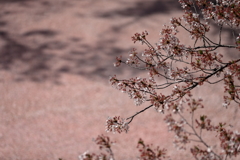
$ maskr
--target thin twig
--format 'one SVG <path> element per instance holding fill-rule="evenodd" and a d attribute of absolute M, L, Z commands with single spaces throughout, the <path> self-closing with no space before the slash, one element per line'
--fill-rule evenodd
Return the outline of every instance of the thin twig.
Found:
<path fill-rule="evenodd" d="M 127 118 L 126 120 L 130 120 L 129 119 L 131 120 L 127 123 L 130 124 L 134 117 L 148 109 L 152 107 L 154 105 L 151 105 L 138 112 L 132 116 Z"/>

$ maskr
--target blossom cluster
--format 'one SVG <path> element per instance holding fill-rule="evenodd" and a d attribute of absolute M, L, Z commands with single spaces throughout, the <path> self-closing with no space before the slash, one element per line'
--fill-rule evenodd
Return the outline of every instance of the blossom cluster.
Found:
<path fill-rule="evenodd" d="M 170 132 L 174 132 L 175 136 L 175 140 L 173 142 L 175 146 L 179 149 L 186 149 L 185 146 L 188 143 L 190 143 L 190 140 L 189 140 L 187 132 L 185 132 L 184 126 L 186 123 L 184 119 L 181 119 L 177 121 L 173 118 L 171 114 L 170 114 L 166 116 L 165 117 L 164 121 L 167 123 L 168 129 Z"/>
<path fill-rule="evenodd" d="M 98 145 L 100 150 L 104 150 L 108 153 L 107 154 L 102 152 L 102 153 L 99 154 L 91 153 L 87 151 L 82 154 L 79 156 L 79 160 L 114 160 L 114 155 L 111 148 L 111 145 L 115 143 L 116 142 L 111 142 L 109 137 L 104 135 L 100 135 L 94 140 L 97 145 Z"/>
<path fill-rule="evenodd" d="M 129 129 L 128 122 L 122 118 L 119 117 L 121 116 L 116 116 L 112 118 L 110 116 L 106 121 L 106 131 L 109 132 L 115 132 L 113 133 L 117 132 L 120 133 L 124 131 L 127 132 L 128 132 Z"/>
<path fill-rule="evenodd" d="M 219 160 L 223 159 L 223 158 L 216 155 L 212 152 L 211 148 L 203 149 L 202 148 L 198 146 L 194 146 L 194 147 L 190 149 L 190 151 L 195 158 L 195 159 L 206 160 Z"/>
<path fill-rule="evenodd" d="M 135 104 L 136 105 L 140 105 L 145 102 L 147 98 L 146 94 L 149 93 L 154 93 L 154 86 L 156 82 L 151 78 L 148 80 L 145 78 L 136 77 L 138 78 L 132 78 L 128 80 L 120 80 L 115 77 L 117 76 L 112 76 L 114 77 L 110 77 L 110 82 L 112 86 L 123 92 L 128 94 L 130 98 L 134 100 Z"/>
<path fill-rule="evenodd" d="M 152 150 L 152 146 L 148 145 L 146 145 L 142 139 L 139 139 L 137 147 L 139 149 L 140 155 L 138 159 L 141 160 L 158 160 L 169 159 L 169 157 L 165 154 L 167 154 L 167 150 L 165 149 L 160 149 L 159 146 L 157 148 L 153 149 Z"/>
<path fill-rule="evenodd" d="M 221 144 L 221 148 L 222 148 L 225 155 L 231 157 L 235 157 L 240 154 L 240 133 L 237 131 L 234 132 L 230 130 L 227 130 L 221 123 L 220 125 L 216 127 L 217 133 L 218 131 L 218 136 L 220 140 Z"/>
<path fill-rule="evenodd" d="M 240 133 L 237 131 L 234 132 L 228 129 L 227 131 L 226 126 L 226 124 L 220 123 L 219 124 L 215 126 L 215 125 L 210 124 L 210 119 L 206 119 L 208 118 L 205 116 L 201 116 L 200 118 L 202 122 L 197 124 L 203 129 L 205 129 L 208 131 L 213 131 L 217 133 L 217 136 L 215 136 L 219 139 L 220 143 L 220 146 L 222 150 L 220 154 L 216 154 L 211 148 L 212 147 L 206 146 L 208 147 L 204 149 L 200 149 L 202 148 L 198 146 L 195 146 L 191 148 L 191 152 L 194 157 L 198 159 L 214 159 L 218 160 L 236 157 L 240 154 Z M 204 141 L 205 145 L 207 144 Z"/>
<path fill-rule="evenodd" d="M 238 27 L 240 24 L 240 17 L 239 19 L 240 14 L 239 9 L 240 11 L 240 2 L 237 0 L 217 0 L 215 4 L 206 0 L 198 0 L 197 2 L 198 6 L 202 7 L 202 12 L 205 19 L 213 19 L 216 23 L 220 24 L 224 24 L 229 25 L 233 27 L 234 26 Z"/>

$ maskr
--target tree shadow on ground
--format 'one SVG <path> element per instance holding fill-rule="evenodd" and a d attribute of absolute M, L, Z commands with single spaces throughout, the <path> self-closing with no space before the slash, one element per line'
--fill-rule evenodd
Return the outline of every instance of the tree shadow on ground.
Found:
<path fill-rule="evenodd" d="M 103 12 L 100 10 L 94 13 L 96 17 L 112 19 L 122 17 L 122 18 L 126 18 L 133 17 L 133 19 L 122 24 L 120 24 L 116 26 L 112 26 L 112 31 L 118 32 L 126 27 L 138 22 L 143 19 L 148 19 L 150 16 L 163 14 L 167 16 L 173 12 L 175 12 L 181 10 L 181 7 L 177 0 L 156 0 L 152 1 L 139 1 L 132 3 L 124 1 L 118 1 L 119 5 L 123 4 L 127 6 L 125 8 L 115 9 L 107 12 Z"/>
<path fill-rule="evenodd" d="M 117 36 L 112 35 L 115 38 L 107 39 L 100 39 L 93 45 L 84 43 L 81 37 L 76 36 L 69 40 L 62 42 L 62 40 L 58 40 L 57 36 L 62 33 L 48 29 L 29 30 L 22 34 L 16 34 L 16 30 L 13 34 L 12 29 L 8 29 L 8 21 L 4 20 L 4 18 L 0 18 L 0 39 L 2 43 L 0 50 L 0 69 L 14 73 L 17 81 L 30 80 L 36 82 L 41 82 L 50 80 L 55 82 L 64 73 L 79 75 L 92 79 L 108 79 L 110 75 L 117 74 L 126 74 L 122 72 L 128 72 L 132 75 L 136 75 L 138 73 L 129 69 L 117 69 L 113 67 L 115 57 L 124 53 L 128 52 L 131 48 L 121 48 L 116 46 Z M 150 15 L 158 12 L 156 6 L 160 2 L 156 1 L 152 1 L 148 7 L 145 6 L 143 2 L 136 3 L 135 7 L 140 9 L 135 9 L 134 13 L 132 17 L 139 17 Z M 124 11 L 119 10 L 115 12 L 123 16 L 127 16 Z M 111 17 L 103 13 L 101 16 L 107 19 L 111 20 Z M 73 47 L 69 44 L 72 43 L 80 47 Z M 126 7 L 127 12 L 131 12 L 131 8 Z M 43 3 L 48 6 L 55 3 Z M 10 2 L 18 3 L 18 1 L 11 0 Z M 7 3 L 7 1 L 0 1 L 0 3 Z M 25 0 L 25 4 L 31 1 Z M 3 13 L 1 17 L 5 17 Z M 1 29 L 2 25 L 5 29 Z M 110 34 L 118 34 L 113 32 Z M 42 41 L 38 42 L 40 38 Z"/>
<path fill-rule="evenodd" d="M 0 51 L 0 64 L 1 70 L 12 71 L 15 73 L 18 78 L 15 80 L 22 80 L 24 76 L 28 79 L 35 81 L 41 81 L 48 78 L 52 78 L 51 77 L 48 72 L 51 70 L 51 61 L 54 59 L 55 55 L 50 53 L 46 52 L 46 50 L 50 50 L 61 49 L 65 47 L 61 42 L 57 41 L 53 41 L 45 43 L 43 43 L 35 47 L 26 44 L 17 39 L 14 38 L 6 32 L 2 31 L 0 31 L 0 40 L 4 43 L 1 48 Z M 45 30 L 43 31 L 34 31 L 28 32 L 23 36 L 30 36 L 33 34 L 35 34 L 43 36 L 51 36 L 57 33 L 50 31 Z M 57 78 L 57 74 L 53 73 L 56 77 L 54 78 Z M 23 39 L 21 36 L 21 40 Z"/>
<path fill-rule="evenodd" d="M 28 2 L 33 0 L 20 0 L 22 1 L 16 0 L 0 0 L 0 3 L 15 3 Z"/>
<path fill-rule="evenodd" d="M 116 56 L 122 55 L 128 53 L 131 49 L 133 45 L 124 46 L 122 47 L 118 45 L 120 36 L 118 31 L 122 30 L 132 24 L 137 24 L 143 18 L 148 18 L 152 15 L 169 14 L 172 10 L 176 10 L 180 9 L 180 5 L 174 0 L 160 0 L 158 1 L 143 1 L 135 2 L 121 1 L 115 2 L 125 6 L 116 10 L 109 10 L 105 11 L 100 8 L 96 10 L 92 10 L 92 18 L 95 19 L 101 18 L 109 21 L 116 20 L 116 17 L 125 18 L 131 17 L 131 20 L 122 22 L 117 25 L 109 26 L 107 30 L 102 31 L 99 28 L 98 39 L 92 43 L 88 43 L 79 35 L 72 37 L 68 37 L 64 39 L 59 39 L 59 36 L 65 34 L 55 30 L 46 28 L 36 29 L 30 29 L 23 33 L 19 33 L 16 31 L 12 31 L 8 19 L 5 19 L 6 12 L 3 10 L 0 16 L 0 69 L 6 71 L 13 73 L 16 81 L 24 81 L 28 80 L 36 82 L 52 81 L 57 84 L 62 74 L 70 74 L 82 76 L 93 80 L 102 81 L 107 81 L 110 75 L 130 76 L 134 77 L 138 75 L 142 72 L 125 66 L 118 68 L 114 68 L 113 65 Z M 58 14 L 62 16 L 61 10 L 65 7 L 65 1 L 61 1 L 58 12 L 53 12 L 49 9 L 54 5 L 54 1 L 49 2 L 45 1 L 37 2 L 42 7 L 46 9 L 52 14 Z M 66 0 L 68 9 L 75 6 L 71 2 Z M 82 18 L 87 15 L 82 15 L 75 20 Z M 6 3 L 6 1 L 0 1 L 0 3 Z M 93 5 L 93 3 L 89 2 L 89 6 Z M 74 13 L 73 18 L 77 15 Z M 28 3 L 28 0 L 23 1 Z M 16 1 L 8 1 L 11 2 L 18 2 Z M 105 34 L 109 37 L 104 37 Z M 76 4 L 81 2 L 75 2 Z M 71 28 L 66 28 L 67 30 Z"/>
<path fill-rule="evenodd" d="M 106 18 L 110 18 L 118 16 L 130 17 L 135 17 L 136 19 L 141 18 L 145 18 L 152 15 L 157 14 L 168 14 L 177 10 L 181 10 L 181 7 L 179 3 L 175 0 L 157 0 L 153 1 L 138 1 L 129 6 L 127 6 L 123 9 L 112 10 L 112 11 L 102 13 L 101 10 L 95 13 L 95 15 L 101 17 Z M 122 1 L 118 2 L 124 4 L 129 4 L 129 2 L 124 1 L 120 2 Z"/>
<path fill-rule="evenodd" d="M 15 74 L 15 80 L 18 81 L 30 80 L 36 82 L 53 81 L 51 82 L 59 83 L 58 80 L 61 74 L 71 74 L 83 76 L 93 80 L 98 80 L 107 79 L 110 75 L 117 74 L 121 74 L 123 70 L 117 70 L 113 67 L 113 63 L 116 56 L 128 51 L 117 47 L 111 47 L 107 48 L 102 46 L 111 45 L 114 41 L 110 42 L 102 41 L 96 46 L 87 45 L 82 43 L 80 38 L 73 37 L 73 38 L 66 42 L 62 42 L 53 38 L 59 34 L 55 31 L 47 30 L 33 30 L 25 33 L 19 36 L 13 35 L 9 33 L 4 31 L 0 31 L 0 41 L 3 42 L 0 48 L 0 69 L 3 70 L 8 71 Z M 31 40 L 28 40 L 32 38 L 35 40 L 43 38 L 45 42 L 38 43 L 34 44 Z M 69 46 L 69 43 L 74 43 L 80 47 L 75 48 Z"/>

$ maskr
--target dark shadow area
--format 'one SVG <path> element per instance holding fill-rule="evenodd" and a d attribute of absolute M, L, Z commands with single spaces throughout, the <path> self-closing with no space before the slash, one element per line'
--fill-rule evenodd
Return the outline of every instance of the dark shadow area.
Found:
<path fill-rule="evenodd" d="M 124 21 L 116 25 L 111 25 L 107 30 L 101 31 L 101 28 L 96 28 L 100 31 L 95 35 L 98 39 L 91 43 L 86 43 L 84 38 L 81 37 L 81 34 L 69 37 L 56 30 L 47 29 L 43 27 L 38 27 L 41 29 L 29 29 L 23 33 L 14 32 L 8 29 L 8 21 L 2 18 L 5 14 L 1 14 L 0 19 L 0 70 L 8 71 L 15 74 L 16 81 L 24 81 L 28 80 L 36 82 L 52 81 L 57 84 L 62 74 L 72 74 L 86 77 L 93 80 L 106 81 L 110 75 L 117 75 L 121 77 L 135 77 L 144 71 L 141 70 L 133 69 L 124 65 L 118 68 L 113 67 L 116 56 L 122 55 L 125 59 L 132 47 L 138 48 L 138 45 L 131 42 L 130 37 L 132 35 L 123 35 L 129 37 L 129 43 L 133 44 L 127 46 L 129 47 L 119 45 L 119 30 L 123 30 L 125 27 L 137 22 L 142 19 L 155 14 L 166 14 L 181 9 L 181 8 L 178 2 L 174 0 L 160 0 L 156 1 L 141 1 L 131 2 L 130 5 L 126 5 L 130 2 L 124 1 L 115 2 L 124 4 L 125 8 L 123 9 L 108 11 L 106 12 L 102 9 L 93 10 L 94 19 L 100 18 L 107 19 L 110 23 L 117 15 L 123 18 L 132 17 L 130 21 Z M 38 5 L 47 7 L 42 9 L 43 10 L 54 7 L 54 2 L 42 1 Z M 54 14 L 60 14 L 57 16 L 61 17 L 63 13 L 48 11 Z M 64 1 L 62 1 L 59 10 L 61 11 L 64 6 Z M 67 7 L 71 5 L 71 1 L 65 1 L 69 4 Z M 82 16 L 77 18 L 81 21 Z M 65 38 L 60 38 L 57 36 L 62 36 Z M 71 26 L 69 26 L 69 30 L 71 30 Z M 16 13 L 9 11 L 5 11 L 7 12 Z M 73 16 L 76 15 L 74 11 Z"/>
<path fill-rule="evenodd" d="M 0 21 L 0 27 L 7 25 L 7 22 L 5 21 Z"/>
<path fill-rule="evenodd" d="M 30 31 L 25 33 L 24 36 L 28 36 L 26 37 L 30 36 L 41 35 L 39 36 L 49 37 L 57 35 L 57 32 L 49 30 L 37 30 L 35 31 Z"/>
<path fill-rule="evenodd" d="M 134 2 L 120 1 L 117 3 L 121 4 L 125 4 L 127 8 L 121 9 L 119 9 L 106 12 L 103 12 L 100 10 L 94 14 L 96 17 L 112 19 L 122 17 L 127 18 L 131 17 L 134 19 L 132 20 L 122 24 L 117 25 L 112 27 L 112 31 L 117 32 L 134 23 L 136 23 L 141 20 L 145 18 L 145 19 L 152 15 L 159 14 L 169 14 L 178 10 L 182 10 L 182 9 L 178 1 L 174 0 L 156 0 L 152 1 L 138 1 Z"/>
<path fill-rule="evenodd" d="M 27 80 L 27 79 L 40 82 L 45 80 L 49 78 L 50 79 L 55 80 L 58 76 L 57 72 L 52 74 L 51 69 L 53 64 L 51 64 L 52 60 L 56 57 L 54 54 L 51 54 L 51 50 L 60 50 L 67 46 L 59 41 L 52 41 L 41 44 L 35 47 L 31 47 L 30 45 L 25 44 L 24 39 L 23 41 L 19 40 L 20 38 L 17 40 L 10 35 L 4 31 L 0 31 L 0 40 L 4 42 L 4 44 L 0 49 L 0 67 L 2 70 L 13 71 L 16 75 L 16 80 Z M 44 32 L 35 31 L 27 32 L 24 36 L 31 34 L 39 34 L 43 36 L 50 36 L 54 36 L 48 33 L 55 33 L 55 32 L 44 30 Z M 48 52 L 45 51 L 48 50 Z"/>
<path fill-rule="evenodd" d="M 56 38 L 60 33 L 56 31 L 48 29 L 27 30 L 27 31 L 21 34 L 12 33 L 12 31 L 7 29 L 8 21 L 1 21 L 1 17 L 0 20 L 0 41 L 2 44 L 0 47 L 0 69 L 14 73 L 17 81 L 24 81 L 28 80 L 36 82 L 52 81 L 57 83 L 62 74 L 71 74 L 83 76 L 93 80 L 102 80 L 107 81 L 110 75 L 115 75 L 113 74 L 122 75 L 126 74 L 133 76 L 138 74 L 139 72 L 128 67 L 115 68 L 113 65 L 117 56 L 128 53 L 131 48 L 122 48 L 116 47 L 117 39 L 117 33 L 111 32 L 113 34 L 113 38 L 109 39 L 99 38 L 99 40 L 93 44 L 86 44 L 80 36 L 71 37 L 63 41 Z M 40 3 L 48 7 L 53 4 L 55 3 L 49 3 L 46 1 Z M 137 2 L 138 7 L 144 7 L 143 3 L 139 4 Z M 18 1 L 10 1 L 14 3 Z M 5 29 L 1 29 L 2 25 Z M 145 12 L 152 12 L 150 10 Z M 7 2 L 5 1 L 0 1 L 0 2 Z M 75 45 L 68 45 L 73 44 Z"/>
<path fill-rule="evenodd" d="M 83 51 L 79 50 L 74 50 L 67 54 L 62 57 L 63 60 L 67 62 L 66 65 L 63 66 L 58 69 L 59 72 L 64 73 L 70 73 L 80 75 L 92 80 L 101 80 L 105 79 L 106 80 L 111 76 L 115 74 L 120 75 L 120 76 L 125 74 L 129 72 L 128 74 L 133 76 L 138 74 L 138 72 L 136 69 L 135 71 L 128 67 L 115 68 L 113 64 L 115 61 L 115 57 L 123 54 L 128 52 L 130 49 L 129 50 L 125 50 L 120 48 L 114 47 L 109 48 L 108 51 L 107 51 L 103 49 L 92 48 L 92 46 L 87 46 Z"/>
<path fill-rule="evenodd" d="M 28 31 L 20 36 L 12 35 L 5 31 L 0 31 L 0 40 L 5 44 L 0 47 L 0 69 L 3 70 L 9 71 L 15 74 L 16 81 L 22 81 L 29 80 L 37 82 L 51 81 L 55 83 L 59 83 L 58 80 L 62 73 L 73 74 L 83 76 L 93 80 L 107 80 L 109 76 L 115 74 L 120 75 L 129 72 L 128 74 L 133 75 L 138 74 L 138 71 L 125 67 L 119 69 L 114 67 L 115 57 L 126 53 L 131 49 L 122 49 L 114 46 L 116 39 L 108 40 L 100 40 L 95 47 L 93 46 L 82 43 L 82 39 L 77 37 L 70 38 L 67 44 L 54 39 L 54 37 L 59 34 L 55 31 L 49 30 L 34 30 L 32 31 Z M 36 45 L 30 45 L 27 38 L 33 38 L 37 39 L 40 38 L 44 38 L 46 42 L 37 43 Z M 69 43 L 75 43 L 78 49 L 72 49 L 68 46 Z"/>
<path fill-rule="evenodd" d="M 181 7 L 177 0 L 156 0 L 154 1 L 136 1 L 136 3 L 134 3 L 134 6 L 127 6 L 126 4 L 127 7 L 123 9 L 116 10 L 110 11 L 112 12 L 101 13 L 101 11 L 97 12 L 96 15 L 104 18 L 111 18 L 117 16 L 131 17 L 135 17 L 136 19 L 141 18 L 145 18 L 154 14 L 168 14 L 177 10 L 181 10 Z M 120 0 L 120 4 L 121 3 L 129 4 L 130 3 L 125 1 L 121 2 Z"/>
<path fill-rule="evenodd" d="M 86 44 L 80 40 L 80 42 L 76 37 L 69 39 L 79 47 L 75 48 L 69 48 L 70 50 L 59 57 L 65 63 L 62 65 L 55 72 L 62 73 L 68 73 L 83 76 L 89 79 L 94 80 L 98 80 L 107 82 L 108 78 L 113 75 L 116 74 L 120 76 L 127 75 L 135 76 L 135 75 L 139 74 L 139 71 L 126 66 L 124 67 L 116 68 L 113 64 L 115 61 L 116 56 L 125 55 L 129 52 L 131 48 L 122 48 L 116 47 L 115 43 L 117 43 L 117 39 L 113 38 L 109 40 L 103 39 L 95 43 L 95 45 Z"/>
<path fill-rule="evenodd" d="M 25 2 L 34 1 L 32 0 L 0 0 L 0 3 L 16 3 Z"/>

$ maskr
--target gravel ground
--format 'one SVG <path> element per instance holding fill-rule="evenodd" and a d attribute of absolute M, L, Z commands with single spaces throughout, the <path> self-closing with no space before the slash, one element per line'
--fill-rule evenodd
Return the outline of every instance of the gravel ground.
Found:
<path fill-rule="evenodd" d="M 101 134 L 106 134 L 118 143 L 113 148 L 117 159 L 136 159 L 137 152 L 136 145 L 139 138 L 144 138 L 147 143 L 152 143 L 168 148 L 170 154 L 179 158 L 189 159 L 188 155 L 181 155 L 172 149 L 172 134 L 168 132 L 166 126 L 162 121 L 163 115 L 157 113 L 153 110 L 146 111 L 132 122 L 129 133 L 117 134 L 105 133 L 105 122 L 108 116 L 120 115 L 127 118 L 145 106 L 136 107 L 128 97 L 111 87 L 108 83 L 109 76 L 116 74 L 120 77 L 126 78 L 140 76 L 145 76 L 145 73 L 140 73 L 125 67 L 114 68 L 113 63 L 116 56 L 127 54 L 132 47 L 143 48 L 140 44 L 134 45 L 131 41 L 131 37 L 134 33 L 146 30 L 150 31 L 149 40 L 153 43 L 158 41 L 160 29 L 164 23 L 168 23 L 170 17 L 177 16 L 181 13 L 179 5 L 173 0 L 152 0 L 148 1 L 140 0 L 119 0 L 113 1 L 105 0 L 0 0 L 0 88 L 1 92 L 0 101 L 0 160 L 50 160 L 62 158 L 62 160 L 77 160 L 79 155 L 87 150 L 91 152 L 98 149 L 91 140 Z M 220 94 L 213 94 L 220 90 L 206 87 L 203 92 L 210 94 L 201 96 L 207 98 L 206 105 L 220 104 Z M 224 120 L 229 120 L 229 117 L 224 115 L 223 108 L 215 111 L 211 107 L 209 111 L 219 115 Z M 188 37 L 182 35 L 183 41 L 187 42 Z M 239 112 L 230 117 L 239 117 Z M 196 95 L 200 95 L 200 91 L 196 91 Z M 231 115 L 236 111 L 232 110 Z"/>

